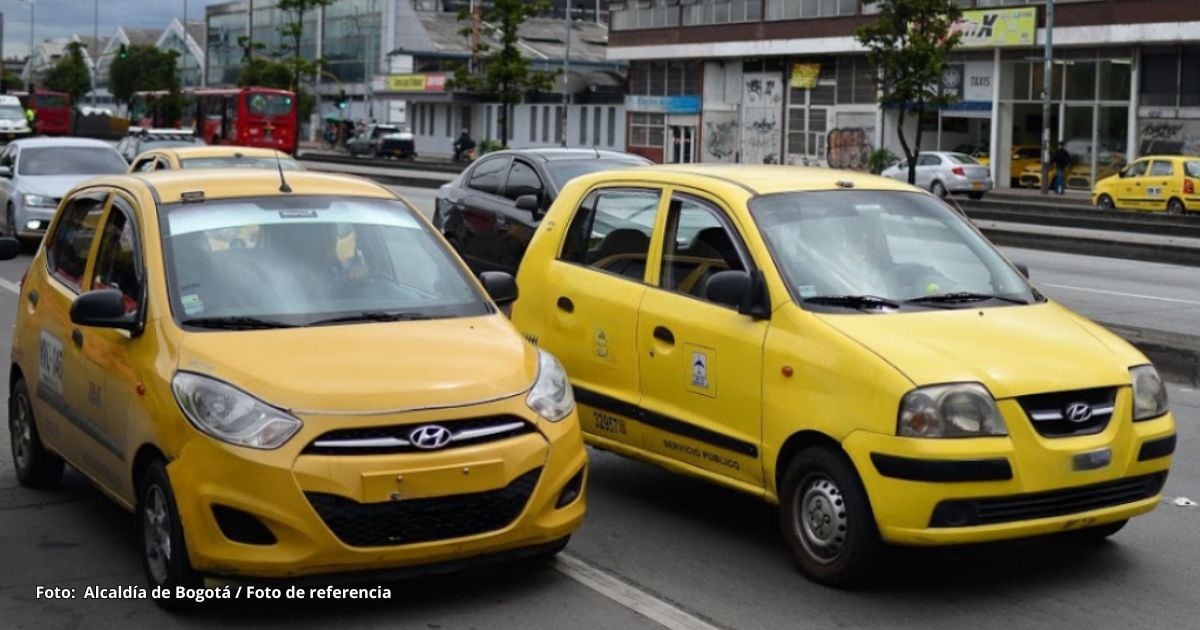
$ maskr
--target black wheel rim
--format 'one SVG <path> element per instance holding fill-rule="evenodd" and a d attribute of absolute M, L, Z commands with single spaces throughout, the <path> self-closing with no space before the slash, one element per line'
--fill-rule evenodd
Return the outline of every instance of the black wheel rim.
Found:
<path fill-rule="evenodd" d="M 24 394 L 16 394 L 14 413 L 10 419 L 10 437 L 12 444 L 13 457 L 15 467 L 21 471 L 27 470 L 30 465 L 33 454 L 33 434 L 32 417 L 29 410 L 28 401 Z"/>
<path fill-rule="evenodd" d="M 161 487 L 155 483 L 147 492 L 143 508 L 143 538 L 147 568 L 153 581 L 157 584 L 163 584 L 167 581 L 168 567 L 171 556 L 170 516 L 167 506 L 165 495 Z"/>

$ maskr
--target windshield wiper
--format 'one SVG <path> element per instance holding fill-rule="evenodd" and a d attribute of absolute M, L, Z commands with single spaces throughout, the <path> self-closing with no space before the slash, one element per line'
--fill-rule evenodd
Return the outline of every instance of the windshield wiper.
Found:
<path fill-rule="evenodd" d="M 859 309 L 897 309 L 901 305 L 893 301 L 882 297 L 870 295 L 829 295 L 804 298 L 805 303 L 821 304 Z"/>
<path fill-rule="evenodd" d="M 308 323 L 309 326 L 357 322 L 390 322 L 423 320 L 432 319 L 431 316 L 419 313 L 406 312 L 364 311 L 331 318 L 318 320 Z"/>
<path fill-rule="evenodd" d="M 223 317 L 207 317 L 184 319 L 181 324 L 204 328 L 235 330 L 245 330 L 291 328 L 296 325 L 283 322 L 247 316 L 227 316 Z"/>
<path fill-rule="evenodd" d="M 924 296 L 904 301 L 907 303 L 928 303 L 932 304 L 941 303 L 956 303 L 973 302 L 991 300 L 996 300 L 1016 304 L 1030 304 L 1025 300 L 990 294 L 967 292 L 952 292 L 950 293 Z"/>

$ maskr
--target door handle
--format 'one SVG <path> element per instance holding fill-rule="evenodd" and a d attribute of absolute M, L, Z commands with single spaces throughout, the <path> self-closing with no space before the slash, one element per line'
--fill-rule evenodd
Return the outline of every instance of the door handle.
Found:
<path fill-rule="evenodd" d="M 82 332 L 78 328 L 74 328 L 71 334 L 71 337 L 74 344 L 78 347 L 82 347 L 84 341 Z"/>
<path fill-rule="evenodd" d="M 556 302 L 557 308 L 567 313 L 573 313 L 574 309 L 574 305 L 572 301 L 568 298 L 564 296 L 560 296 Z"/>
<path fill-rule="evenodd" d="M 658 340 L 666 344 L 671 345 L 675 345 L 675 338 L 672 332 L 664 326 L 656 326 L 653 331 L 653 337 Z"/>
<path fill-rule="evenodd" d="M 31 290 L 27 296 L 27 298 L 31 305 L 36 307 L 40 298 L 39 294 L 37 290 Z"/>

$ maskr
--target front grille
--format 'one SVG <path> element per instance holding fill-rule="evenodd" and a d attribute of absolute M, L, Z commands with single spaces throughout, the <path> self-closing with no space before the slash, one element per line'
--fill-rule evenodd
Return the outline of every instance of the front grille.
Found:
<path fill-rule="evenodd" d="M 305 448 L 302 454 L 313 455 L 364 455 L 423 452 L 436 449 L 421 448 L 413 443 L 411 434 L 422 427 L 437 426 L 444 428 L 450 433 L 450 439 L 441 449 L 452 448 L 500 440 L 537 431 L 533 425 L 516 416 L 499 415 L 475 418 L 372 427 L 337 429 L 325 433 L 318 437 Z"/>
<path fill-rule="evenodd" d="M 1156 496 L 1161 490 L 1166 478 L 1166 472 L 1122 479 L 1116 481 L 1051 491 L 985 499 L 943 501 L 936 506 L 930 522 L 930 528 L 973 526 L 1022 521 L 1074 514 L 1138 501 Z"/>
<path fill-rule="evenodd" d="M 305 492 L 307 499 L 331 531 L 345 544 L 356 547 L 371 547 L 401 545 L 463 537 L 502 529 L 514 522 L 524 509 L 539 479 L 541 468 L 536 468 L 522 475 L 503 488 L 482 492 L 438 497 L 363 504 L 342 496 L 317 492 Z"/>
<path fill-rule="evenodd" d="M 1040 182 L 1041 180 L 1040 176 L 1028 175 L 1022 175 L 1019 180 L 1021 185 L 1027 187 L 1035 187 L 1040 186 Z"/>
<path fill-rule="evenodd" d="M 1103 431 L 1113 416 L 1117 389 L 1110 387 L 1030 395 L 1016 399 L 1040 435 L 1053 438 L 1095 434 Z M 1086 405 L 1087 413 L 1081 416 L 1078 412 Z"/>

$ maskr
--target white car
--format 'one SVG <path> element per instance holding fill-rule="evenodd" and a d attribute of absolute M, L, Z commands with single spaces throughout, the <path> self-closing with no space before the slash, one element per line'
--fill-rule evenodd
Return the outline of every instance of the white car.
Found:
<path fill-rule="evenodd" d="M 82 138 L 46 138 L 40 137 L 17 140 L 7 145 L 0 154 L 0 202 L 4 209 L 3 233 L 9 237 L 40 238 L 48 227 L 62 197 L 79 182 L 97 175 L 124 173 L 129 167 L 117 151 L 107 142 Z"/>
<path fill-rule="evenodd" d="M 8 95 L 0 95 L 0 140 L 8 141 L 31 136 L 33 132 L 29 124 L 25 111 L 17 97 Z"/>
<path fill-rule="evenodd" d="M 974 158 L 963 153 L 939 151 L 920 152 L 917 158 L 916 177 L 915 185 L 943 198 L 951 194 L 966 194 L 972 199 L 981 199 L 984 194 L 992 189 L 994 184 L 988 167 L 981 164 Z M 908 182 L 908 161 L 902 161 L 882 171 L 881 175 L 903 182 Z"/>

